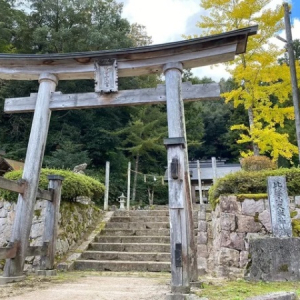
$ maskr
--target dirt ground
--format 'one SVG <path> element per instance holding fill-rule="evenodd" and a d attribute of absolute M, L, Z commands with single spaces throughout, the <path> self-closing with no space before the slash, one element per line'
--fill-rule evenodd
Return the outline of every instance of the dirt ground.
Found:
<path fill-rule="evenodd" d="M 65 273 L 60 273 L 54 277 L 46 277 L 28 276 L 24 282 L 16 283 L 0 286 L 0 299 L 19 300 L 34 300 L 38 299 L 45 300 L 80 300 L 78 299 L 93 300 L 159 300 L 164 299 L 166 294 L 170 291 L 169 282 L 170 284 L 170 274 L 160 273 L 117 273 L 85 272 L 69 272 Z"/>

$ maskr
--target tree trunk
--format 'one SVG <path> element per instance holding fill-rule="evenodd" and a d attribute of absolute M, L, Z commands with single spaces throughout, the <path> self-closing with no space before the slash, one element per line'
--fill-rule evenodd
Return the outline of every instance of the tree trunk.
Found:
<path fill-rule="evenodd" d="M 253 108 L 251 105 L 248 110 L 248 114 L 250 130 L 254 127 L 254 121 L 253 112 Z M 253 148 L 254 156 L 259 156 L 259 148 L 257 144 L 253 142 L 252 143 Z M 246 67 L 246 62 L 244 54 L 242 54 L 242 62 L 245 69 Z M 249 94 L 249 91 L 246 87 L 246 90 Z"/>
<path fill-rule="evenodd" d="M 248 110 L 248 114 L 249 120 L 250 129 L 251 131 L 254 126 L 253 108 L 252 106 L 251 106 Z M 258 145 L 254 142 L 251 144 L 253 144 L 253 148 L 254 156 L 259 156 L 259 149 Z"/>
<path fill-rule="evenodd" d="M 135 162 L 135 171 L 134 176 L 133 189 L 132 198 L 132 202 L 135 202 L 136 194 L 136 192 L 137 178 L 138 172 L 139 158 L 139 154 L 137 154 Z M 141 205 L 141 201 L 139 204 Z"/>

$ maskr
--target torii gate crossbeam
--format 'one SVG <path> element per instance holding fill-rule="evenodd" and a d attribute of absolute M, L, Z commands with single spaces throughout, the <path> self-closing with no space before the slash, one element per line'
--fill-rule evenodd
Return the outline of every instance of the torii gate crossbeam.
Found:
<path fill-rule="evenodd" d="M 191 197 L 184 115 L 182 86 L 181 75 L 183 69 L 197 67 L 224 62 L 234 59 L 235 55 L 246 52 L 247 37 L 257 33 L 257 25 L 234 31 L 207 37 L 172 43 L 111 51 L 39 55 L 0 54 L 0 79 L 13 80 L 39 80 L 40 84 L 38 94 L 28 98 L 14 99 L 8 99 L 5 104 L 6 112 L 34 111 L 34 115 L 26 157 L 23 177 L 28 183 L 23 196 L 19 194 L 15 221 L 10 241 L 18 244 L 17 256 L 12 259 L 8 259 L 5 266 L 4 276 L 9 278 L 21 276 L 23 269 L 33 215 L 33 211 L 41 165 L 43 158 L 50 118 L 51 110 L 56 110 L 121 105 L 137 105 L 138 93 L 124 98 L 127 92 L 123 91 L 114 94 L 110 92 L 117 92 L 117 78 L 122 77 L 160 73 L 164 72 L 166 79 L 166 86 L 164 91 L 160 91 L 157 99 L 167 102 L 169 138 L 165 140 L 165 144 L 168 149 L 168 167 L 171 255 L 171 297 L 180 294 L 188 293 L 190 289 L 190 281 L 197 281 L 197 260 L 193 229 Z M 79 96 L 61 95 L 54 93 L 58 80 L 72 80 L 75 79 L 95 79 L 95 88 L 96 94 Z M 203 98 L 203 94 L 199 97 L 194 95 L 192 99 Z M 152 102 L 150 98 L 139 103 Z M 190 91 L 195 92 L 194 87 L 189 87 Z M 216 90 L 212 97 L 217 97 Z M 123 100 L 118 102 L 123 96 Z"/>

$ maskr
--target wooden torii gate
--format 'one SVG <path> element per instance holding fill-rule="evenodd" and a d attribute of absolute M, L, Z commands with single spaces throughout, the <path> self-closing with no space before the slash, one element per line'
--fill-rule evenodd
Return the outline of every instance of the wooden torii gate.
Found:
<path fill-rule="evenodd" d="M 204 66 L 233 60 L 235 55 L 246 52 L 247 37 L 257 33 L 257 25 L 246 28 L 212 36 L 165 44 L 111 51 L 90 52 L 42 55 L 0 54 L 0 79 L 9 80 L 38 80 L 40 84 L 37 95 L 32 93 L 29 97 L 5 100 L 4 112 L 11 113 L 34 111 L 34 114 L 22 178 L 28 183 L 23 194 L 19 194 L 16 215 L 10 242 L 18 245 L 16 257 L 7 259 L 4 271 L 4 277 L 12 277 L 17 278 L 22 275 L 32 221 L 34 204 L 36 197 L 40 172 L 47 136 L 51 112 L 53 110 L 62 110 L 113 106 L 167 103 L 168 137 L 164 142 L 168 151 L 168 170 L 171 250 L 171 293 L 187 294 L 190 289 L 190 283 L 197 280 L 197 257 L 193 231 L 191 196 L 184 115 L 183 100 L 190 101 L 219 98 L 219 87 L 215 84 L 198 85 L 182 84 L 182 69 Z M 134 76 L 159 73 L 164 72 L 166 85 L 151 89 L 118 91 L 118 77 Z M 58 80 L 95 79 L 95 93 L 75 94 L 64 95 L 55 91 Z"/>

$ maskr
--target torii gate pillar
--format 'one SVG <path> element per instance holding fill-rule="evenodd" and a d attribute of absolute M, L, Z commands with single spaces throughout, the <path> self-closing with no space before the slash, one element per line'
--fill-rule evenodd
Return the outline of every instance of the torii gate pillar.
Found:
<path fill-rule="evenodd" d="M 40 83 L 32 125 L 26 156 L 24 169 L 22 177 L 28 184 L 25 189 L 24 194 L 19 194 L 18 199 L 16 214 L 10 241 L 13 245 L 17 247 L 17 253 L 15 258 L 9 259 L 6 262 L 3 277 L 18 277 L 22 276 L 31 227 L 40 173 L 44 153 L 48 131 L 51 113 L 49 106 L 51 97 L 51 93 L 55 91 L 56 86 L 58 82 L 57 78 L 52 74 L 44 73 L 39 76 L 39 83 Z"/>
<path fill-rule="evenodd" d="M 165 140 L 165 144 L 168 150 L 168 172 L 169 194 L 170 228 L 171 254 L 171 292 L 175 294 L 188 294 L 190 291 L 190 281 L 197 281 L 197 265 L 193 231 L 192 218 L 191 195 L 187 149 L 184 110 L 181 92 L 182 76 L 182 70 L 183 68 L 181 63 L 169 63 L 164 66 L 164 70 L 166 85 L 167 113 L 169 138 Z"/>

